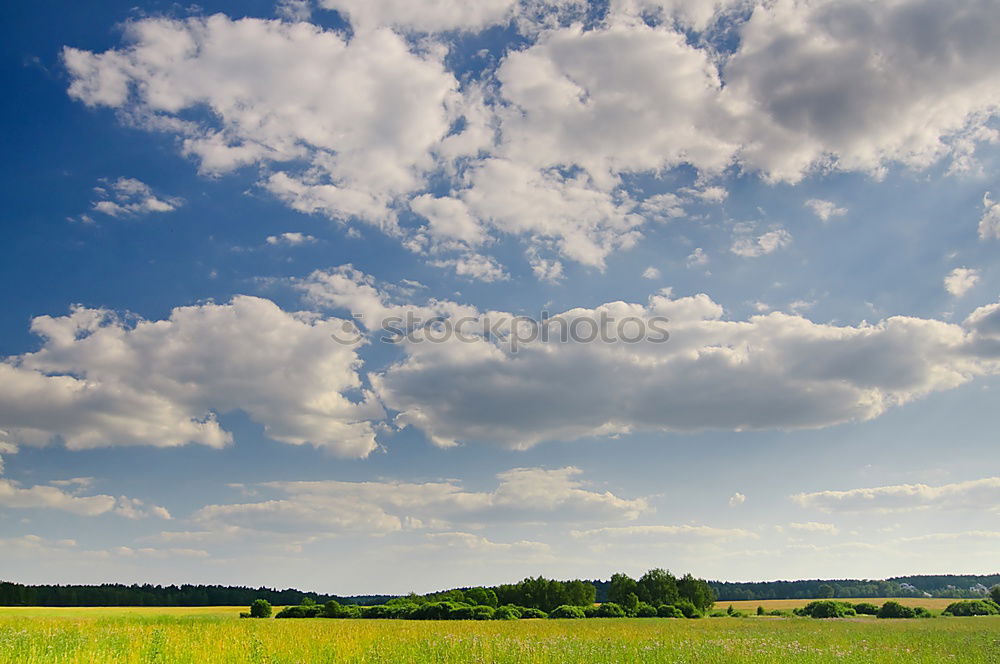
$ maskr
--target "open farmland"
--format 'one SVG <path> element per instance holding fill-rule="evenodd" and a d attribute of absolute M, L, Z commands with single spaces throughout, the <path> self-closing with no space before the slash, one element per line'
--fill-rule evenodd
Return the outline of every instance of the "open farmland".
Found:
<path fill-rule="evenodd" d="M 371 662 L 481 662 L 518 663 L 591 662 L 600 664 L 697 662 L 701 664 L 814 662 L 881 663 L 900 662 L 994 664 L 1000 660 L 1000 618 L 938 618 L 930 620 L 816 620 L 805 618 L 724 618 L 693 620 L 649 619 L 537 620 L 511 621 L 287 620 L 238 620 L 236 608 L 201 609 L 58 609 L 4 610 L 0 615 L 0 662 L 14 664 L 55 663 L 102 664 L 162 662 L 172 664 Z"/>

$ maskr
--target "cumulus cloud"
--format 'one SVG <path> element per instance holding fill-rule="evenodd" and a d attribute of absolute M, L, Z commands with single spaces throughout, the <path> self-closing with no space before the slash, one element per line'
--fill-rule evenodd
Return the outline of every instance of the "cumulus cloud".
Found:
<path fill-rule="evenodd" d="M 478 31 L 486 27 L 512 18 L 517 7 L 517 0 L 480 0 L 476 2 L 467 2 L 463 0 L 320 0 L 320 7 L 337 11 L 345 15 L 355 29 L 365 30 L 385 26 L 424 32 L 435 32 L 455 30 Z"/>
<path fill-rule="evenodd" d="M 269 482 L 246 487 L 256 493 L 266 493 L 275 497 L 255 502 L 207 505 L 195 513 L 195 520 L 218 529 L 236 528 L 242 530 L 307 534 L 330 536 L 356 534 L 383 535 L 402 530 L 452 530 L 455 524 L 473 525 L 488 522 L 580 522 L 633 520 L 651 509 L 645 498 L 625 499 L 610 492 L 591 489 L 579 478 L 583 471 L 573 466 L 559 469 L 517 468 L 497 474 L 498 484 L 493 491 L 469 491 L 453 480 L 421 483 L 389 481 L 355 482 L 337 481 Z"/>
<path fill-rule="evenodd" d="M 158 197 L 148 185 L 136 179 L 123 177 L 111 182 L 106 182 L 94 189 L 101 199 L 93 203 L 93 210 L 114 217 L 133 217 L 155 212 L 160 213 L 173 211 L 185 203 L 182 199 L 175 197 Z M 89 217 L 83 221 L 93 221 Z"/>
<path fill-rule="evenodd" d="M 986 510 L 1000 508 L 1000 476 L 983 479 L 935 486 L 923 484 L 908 484 L 856 489 L 841 491 L 824 491 L 792 495 L 792 499 L 801 506 L 827 512 L 889 512 L 922 509 L 955 509 Z"/>
<path fill-rule="evenodd" d="M 317 241 L 313 236 L 299 232 L 286 232 L 278 235 L 267 236 L 266 240 L 267 244 L 273 246 L 288 246 L 292 247 L 313 244 Z"/>
<path fill-rule="evenodd" d="M 785 229 L 776 229 L 757 236 L 736 236 L 730 248 L 731 252 L 741 257 L 754 258 L 772 253 L 791 244 L 792 237 Z"/>
<path fill-rule="evenodd" d="M 1000 203 L 992 201 L 989 191 L 983 196 L 983 203 L 984 211 L 979 223 L 978 232 L 981 240 L 1000 239 Z"/>
<path fill-rule="evenodd" d="M 736 492 L 730 497 L 729 502 L 729 507 L 738 507 L 746 502 L 746 496 L 740 492 Z"/>
<path fill-rule="evenodd" d="M 661 278 L 661 271 L 657 268 L 653 266 L 648 266 L 644 271 L 642 275 L 644 279 L 656 280 Z"/>
<path fill-rule="evenodd" d="M 178 134 L 184 152 L 198 159 L 203 173 L 223 173 L 247 164 L 307 161 L 309 169 L 289 177 L 280 193 L 291 203 L 320 210 L 332 216 L 352 215 L 377 224 L 393 224 L 392 199 L 422 186 L 422 174 L 434 165 L 431 151 L 447 135 L 453 118 L 445 106 L 455 99 L 457 84 L 434 53 L 414 54 L 401 37 L 386 29 L 366 31 L 346 42 L 339 34 L 309 24 L 249 19 L 234 20 L 219 15 L 184 20 L 144 19 L 127 25 L 128 47 L 99 54 L 66 47 L 62 57 L 73 78 L 69 94 L 89 105 L 118 107 L 147 127 Z M 191 109 L 208 110 L 201 121 L 187 119 Z"/>
<path fill-rule="evenodd" d="M 961 297 L 977 285 L 980 279 L 979 270 L 970 268 L 960 267 L 952 270 L 944 279 L 944 288 L 950 294 L 956 297 Z"/>
<path fill-rule="evenodd" d="M 332 341 L 329 335 L 341 329 L 345 321 L 284 312 L 270 301 L 241 295 L 228 304 L 210 304 L 175 308 L 168 319 L 156 321 L 118 316 L 109 311 L 77 307 L 68 316 L 34 318 L 31 330 L 44 340 L 38 351 L 10 358 L 0 364 L 0 422 L 11 444 L 44 444 L 58 437 L 71 450 L 120 445 L 176 446 L 192 442 L 219 448 L 231 442 L 231 435 L 220 426 L 217 415 L 242 409 L 275 440 L 295 444 L 311 443 L 347 456 L 365 456 L 375 448 L 372 421 L 383 413 L 371 394 L 362 391 L 355 351 Z M 356 402 L 344 394 L 356 390 Z"/>
<path fill-rule="evenodd" d="M 453 302 L 433 300 L 423 305 L 402 303 L 371 279 L 349 268 L 316 273 L 300 285 L 314 303 L 364 314 L 368 329 L 377 329 L 385 317 L 411 315 L 426 322 L 438 317 L 473 320 L 465 335 L 433 344 L 418 336 L 399 344 L 405 358 L 369 378 L 380 399 L 395 413 L 396 425 L 417 427 L 439 446 L 481 441 L 522 449 L 542 441 L 628 433 L 635 430 L 676 431 L 819 428 L 845 422 L 873 419 L 891 408 L 1000 370 L 1000 304 L 977 309 L 963 324 L 900 316 L 855 326 L 815 323 L 801 316 L 775 312 L 739 321 L 725 320 L 723 308 L 705 295 L 674 298 L 666 291 L 650 297 L 646 304 L 611 302 L 591 309 L 575 308 L 553 317 L 548 341 L 537 338 L 512 348 L 513 313 L 479 311 Z M 578 319 L 597 330 L 602 319 L 620 322 L 631 317 L 653 331 L 655 320 L 668 319 L 669 339 L 653 334 L 638 343 L 562 340 L 560 332 Z M 492 334 L 475 334 L 486 318 L 495 322 Z"/>
<path fill-rule="evenodd" d="M 819 199 L 810 199 L 806 201 L 805 206 L 812 210 L 821 221 L 826 222 L 834 217 L 843 216 L 848 212 L 847 208 L 839 207 L 834 203 L 830 201 Z"/>
<path fill-rule="evenodd" d="M 835 169 L 881 174 L 896 164 L 922 169 L 945 158 L 966 162 L 979 142 L 996 138 L 985 129 L 999 104 L 1000 17 L 977 0 L 942 5 L 932 0 L 903 0 L 887 3 L 780 0 L 756 4 L 735 1 L 615 0 L 602 20 L 586 20 L 586 3 L 497 0 L 469 3 L 452 0 L 322 0 L 322 6 L 342 13 L 355 29 L 351 39 L 306 23 L 302 3 L 282 2 L 278 11 L 295 22 L 229 18 L 143 19 L 128 24 L 126 45 L 101 53 L 65 48 L 71 95 L 89 105 L 114 107 L 128 122 L 178 136 L 182 151 L 198 160 L 203 173 L 219 174 L 246 165 L 265 165 L 262 185 L 296 211 L 373 224 L 414 250 L 458 255 L 434 257 L 443 267 L 493 279 L 493 270 L 467 269 L 462 256 L 494 235 L 513 234 L 534 250 L 555 250 L 567 259 L 600 268 L 609 254 L 636 243 L 646 222 L 683 215 L 683 200 L 718 203 L 725 199 L 725 189 L 703 184 L 644 197 L 628 183 L 630 174 L 657 175 L 676 166 L 692 165 L 703 183 L 732 168 L 786 182 Z M 476 31 L 514 19 L 527 43 L 488 63 L 476 83 L 460 79 L 445 66 L 449 31 Z M 739 255 L 760 255 L 788 243 L 785 231 L 737 241 Z M 532 269 L 542 279 L 555 279 L 561 263 L 549 258 L 533 261 Z M 816 198 L 809 204 L 822 219 L 838 216 L 844 209 Z M 723 48 L 710 28 L 723 21 L 734 40 Z M 408 40 L 394 31 L 431 32 L 431 40 Z M 414 212 L 429 223 L 412 228 L 400 212 Z M 992 234 L 988 212 L 981 235 Z M 695 40 L 684 30 L 706 31 Z"/>
<path fill-rule="evenodd" d="M 67 512 L 79 516 L 96 516 L 112 513 L 132 519 L 136 519 L 154 516 L 165 519 L 170 519 L 170 514 L 165 508 L 154 505 L 147 505 L 142 501 L 124 496 L 118 497 L 103 494 L 82 496 L 54 485 L 37 485 L 25 488 L 10 480 L 0 479 L 0 507 L 8 509 L 49 509 Z"/>

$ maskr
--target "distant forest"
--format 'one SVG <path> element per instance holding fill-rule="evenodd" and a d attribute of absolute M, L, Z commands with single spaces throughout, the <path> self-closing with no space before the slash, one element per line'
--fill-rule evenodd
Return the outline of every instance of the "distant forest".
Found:
<path fill-rule="evenodd" d="M 398 597 L 393 595 L 368 595 L 340 596 L 299 590 L 206 585 L 131 585 L 113 584 L 91 585 L 30 585 L 2 582 L 0 586 L 0 606 L 229 606 L 248 605 L 255 599 L 264 599 L 276 606 L 294 605 L 307 598 L 320 604 L 333 600 L 346 605 L 379 605 Z M 718 601 L 781 599 L 810 599 L 830 597 L 921 597 L 974 598 L 984 596 L 988 588 L 1000 583 L 1000 574 L 982 576 L 970 575 L 908 576 L 879 580 L 810 580 L 743 583 L 739 582 L 708 582 Z M 607 602 L 612 588 L 612 581 L 597 580 L 583 582 L 594 586 L 596 602 Z M 497 586 L 498 590 L 509 586 Z"/>

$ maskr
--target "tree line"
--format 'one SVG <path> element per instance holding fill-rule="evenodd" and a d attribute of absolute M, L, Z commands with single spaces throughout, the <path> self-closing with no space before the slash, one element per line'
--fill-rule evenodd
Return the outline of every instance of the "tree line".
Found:
<path fill-rule="evenodd" d="M 165 586 L 145 584 L 141 585 L 106 584 L 98 585 L 27 585 L 0 581 L 0 606 L 235 606 L 248 604 L 258 597 L 278 606 L 298 603 L 304 595 L 318 602 L 333 600 L 358 604 L 372 604 L 384 602 L 392 597 L 384 595 L 360 596 L 345 598 L 334 595 L 310 593 L 295 589 L 278 590 L 265 587 L 254 588 L 213 585 L 171 585 Z"/>
<path fill-rule="evenodd" d="M 456 589 L 424 595 L 415 594 L 390 600 L 380 605 L 364 606 L 344 605 L 334 600 L 319 604 L 310 598 L 304 598 L 300 604 L 284 607 L 275 618 L 360 618 L 460 620 L 511 620 L 527 618 L 651 617 L 678 618 L 700 618 L 714 605 L 714 595 L 708 582 L 687 574 L 679 579 L 664 569 L 652 569 L 636 580 L 623 573 L 615 574 L 610 582 L 609 599 L 599 605 L 595 603 L 597 590 L 593 583 L 580 580 L 560 581 L 537 577 L 529 577 L 518 583 L 497 586 Z M 252 606 L 246 617 L 268 617 L 256 614 Z"/>
<path fill-rule="evenodd" d="M 974 599 L 986 596 L 988 588 L 1000 583 L 1000 574 L 979 576 L 973 575 L 946 575 L 934 576 L 924 575 L 895 577 L 883 580 L 860 580 L 856 579 L 779 581 L 747 583 L 737 582 L 709 582 L 720 601 L 829 598 L 836 597 L 859 598 L 906 597 L 940 597 L 962 599 Z M 598 585 L 598 595 L 600 599 L 602 587 Z"/>

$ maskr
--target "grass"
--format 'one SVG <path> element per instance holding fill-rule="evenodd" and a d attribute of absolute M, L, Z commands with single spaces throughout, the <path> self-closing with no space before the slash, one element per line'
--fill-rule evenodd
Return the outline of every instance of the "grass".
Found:
<path fill-rule="evenodd" d="M 1000 618 L 940 618 L 929 620 L 841 620 L 729 618 L 694 620 L 642 619 L 538 620 L 508 622 L 331 620 L 238 620 L 239 607 L 200 607 L 196 609 L 0 609 L 0 663 L 163 664 L 217 664 L 242 663 L 297 664 L 402 662 L 463 664 L 477 662 L 522 663 L 591 662 L 596 664 L 647 663 L 801 663 L 832 662 L 878 664 L 890 662 L 996 664 L 1000 661 Z"/>

